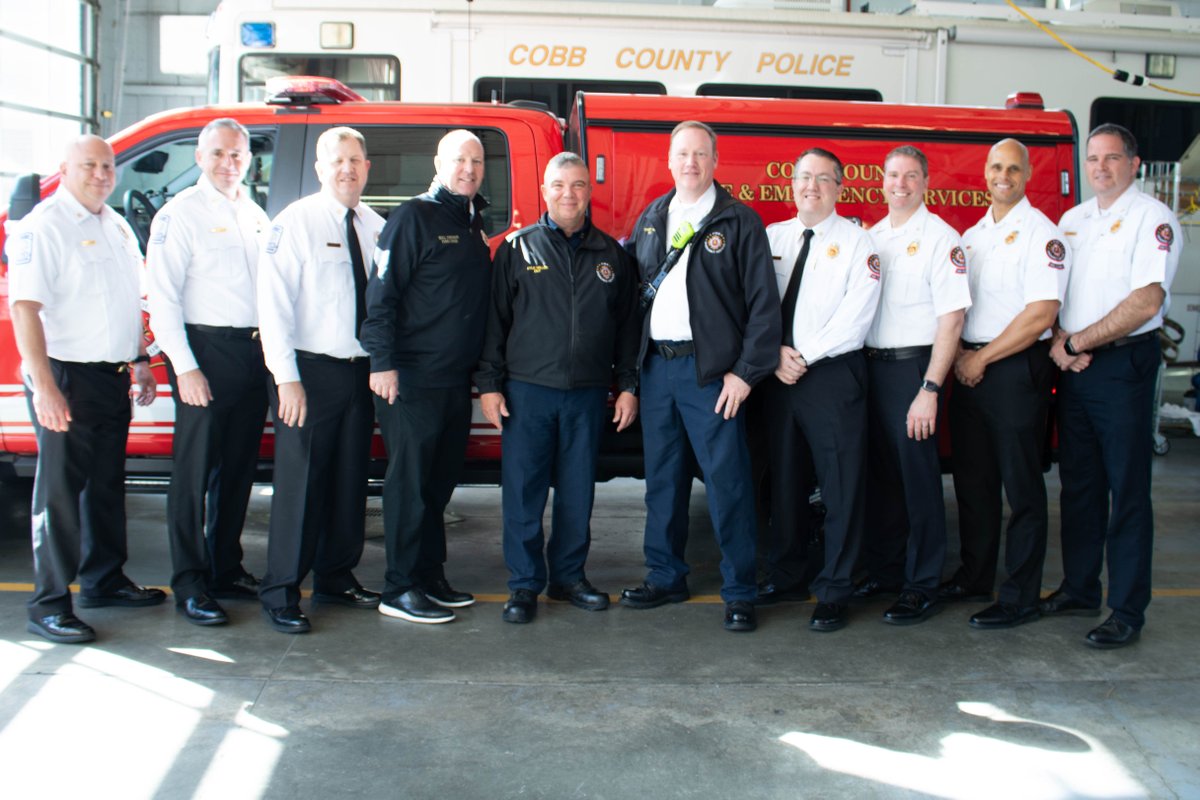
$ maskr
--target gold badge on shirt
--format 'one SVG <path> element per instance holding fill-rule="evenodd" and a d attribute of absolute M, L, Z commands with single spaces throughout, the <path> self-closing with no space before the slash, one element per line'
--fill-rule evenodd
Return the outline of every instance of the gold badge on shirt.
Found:
<path fill-rule="evenodd" d="M 223 227 L 215 227 L 210 229 L 210 233 L 214 233 L 218 234 L 227 232 L 227 228 Z"/>
<path fill-rule="evenodd" d="M 916 255 L 919 249 L 919 242 L 913 241 L 908 245 L 907 250 L 907 255 L 911 257 Z"/>
<path fill-rule="evenodd" d="M 1017 240 L 1019 231 L 1013 231 L 1008 234 L 1004 240 L 1006 244 L 1011 244 Z"/>
<path fill-rule="evenodd" d="M 1110 228 L 1110 233 L 1116 234 L 1121 228 L 1122 220 L 1118 219 L 1118 220 L 1114 222 Z"/>
<path fill-rule="evenodd" d="M 838 244 L 833 244 L 829 246 L 826 254 L 828 258 L 832 259 L 837 257 L 840 251 Z"/>
<path fill-rule="evenodd" d="M 96 246 L 96 240 L 81 240 L 81 246 L 86 247 Z"/>

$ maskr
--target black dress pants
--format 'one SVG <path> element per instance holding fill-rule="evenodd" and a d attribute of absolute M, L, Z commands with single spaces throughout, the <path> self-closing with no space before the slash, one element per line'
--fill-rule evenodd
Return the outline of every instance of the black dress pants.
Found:
<path fill-rule="evenodd" d="M 267 569 L 260 587 L 260 598 L 265 608 L 296 606 L 300 601 L 300 585 L 310 570 L 314 573 L 313 588 L 316 593 L 337 594 L 359 585 L 352 572 L 363 552 L 368 463 L 373 423 L 368 360 L 351 362 L 300 358 L 297 362 L 307 398 L 307 419 L 302 427 L 285 426 L 278 418 L 278 387 L 269 386 L 275 433 L 274 489 L 269 530 Z"/>
<path fill-rule="evenodd" d="M 462 473 L 471 421 L 471 399 L 469 383 L 453 388 L 419 388 L 400 383 L 399 398 L 391 405 L 376 396 L 375 405 L 389 460 L 383 490 L 383 507 L 387 563 L 383 600 L 389 603 L 410 589 L 427 585 L 444 577 L 446 547 L 443 514 Z"/>
<path fill-rule="evenodd" d="M 49 360 L 55 380 L 66 399 L 72 418 L 66 433 L 46 430 L 38 423 L 28 382 L 25 391 L 39 449 L 31 512 L 35 592 L 26 605 L 31 619 L 73 611 L 69 584 L 78 576 L 83 595 L 109 594 L 131 583 L 122 570 L 127 558 L 124 482 L 126 442 L 132 413 L 129 374 L 117 364 L 87 364 Z"/>
<path fill-rule="evenodd" d="M 929 598 L 936 597 L 945 558 L 947 533 L 937 436 L 918 441 L 907 436 L 907 415 L 928 367 L 929 355 L 897 360 L 867 359 L 869 380 L 868 401 L 868 478 L 867 531 L 863 546 L 862 563 L 868 575 L 882 584 L 919 592 Z"/>
<path fill-rule="evenodd" d="M 950 401 L 954 483 L 958 507 L 962 562 L 953 580 L 972 593 L 991 593 L 995 582 L 1003 517 L 1001 488 L 1008 501 L 1010 514 L 1006 532 L 1005 565 L 1007 576 L 998 593 L 999 601 L 1028 608 L 1039 600 L 1047 537 L 1047 497 L 1042 466 L 1049 401 L 1056 370 L 1048 355 L 1049 345 L 1045 340 L 989 366 L 980 384 L 970 388 L 956 381 Z"/>
<path fill-rule="evenodd" d="M 765 385 L 764 406 L 767 414 L 782 430 L 791 425 L 794 435 L 777 435 L 769 440 L 772 504 L 772 530 L 791 531 L 796 538 L 789 543 L 772 543 L 773 554 L 807 541 L 811 534 L 812 517 L 795 511 L 799 507 L 787 498 L 811 484 L 814 474 L 827 510 L 825 521 L 825 562 L 809 587 L 820 602 L 847 603 L 853 589 L 852 575 L 861 545 L 865 515 L 866 400 L 866 368 L 861 350 L 850 354 L 812 365 L 794 386 L 773 381 Z M 811 463 L 802 456 L 805 449 L 811 453 Z"/>
<path fill-rule="evenodd" d="M 240 539 L 255 474 L 267 406 L 267 376 L 259 340 L 247 329 L 200 330 L 188 325 L 187 336 L 194 356 L 214 396 L 207 407 L 188 405 L 179 399 L 177 376 L 170 362 L 168 372 L 175 399 L 175 431 L 173 443 L 173 469 L 167 500 L 168 534 L 173 564 L 172 589 L 178 602 L 239 578 L 243 571 Z"/>

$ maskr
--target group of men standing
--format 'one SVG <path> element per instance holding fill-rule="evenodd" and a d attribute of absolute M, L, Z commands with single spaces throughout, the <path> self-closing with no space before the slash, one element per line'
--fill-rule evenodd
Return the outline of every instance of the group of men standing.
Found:
<path fill-rule="evenodd" d="M 420 623 L 444 623 L 475 599 L 447 582 L 443 513 L 463 466 L 475 381 L 485 418 L 502 431 L 503 544 L 511 594 L 501 616 L 510 623 L 533 621 L 539 592 L 595 612 L 611 603 L 586 577 L 595 472 L 611 386 L 618 387 L 610 418 L 621 431 L 641 415 L 646 471 L 645 581 L 621 592 L 620 604 L 639 610 L 688 600 L 686 545 L 693 456 L 703 474 L 720 560 L 725 629 L 754 631 L 757 606 L 817 594 L 811 629 L 830 632 L 846 625 L 850 599 L 899 593 L 884 622 L 921 623 L 951 599 L 991 599 L 1000 542 L 1000 487 L 1010 502 L 1004 578 L 995 603 L 970 618 L 976 628 L 1010 627 L 1049 613 L 1098 613 L 1106 545 L 1113 616 L 1086 637 L 1090 645 L 1113 648 L 1136 640 L 1149 599 L 1151 535 L 1149 418 L 1162 311 L 1178 257 L 1179 227 L 1170 211 L 1135 188 L 1136 144 L 1125 129 L 1102 125 L 1088 139 L 1087 177 L 1097 197 L 1064 215 L 1061 231 L 1025 199 L 1030 154 L 1013 139 L 994 145 L 984 166 L 992 207 L 962 238 L 923 205 L 930 169 L 919 149 L 898 146 L 883 164 L 888 216 L 869 231 L 836 213 L 844 172 L 834 152 L 810 148 L 793 164 L 794 219 L 768 226 L 715 182 L 717 135 L 703 122 L 682 122 L 671 134 L 667 163 L 676 187 L 646 207 L 624 246 L 594 226 L 587 211 L 592 187 L 585 161 L 568 152 L 552 158 L 543 175 L 544 216 L 507 237 L 492 261 L 483 222 L 484 147 L 468 130 L 453 131 L 440 140 L 431 189 L 382 218 L 361 201 L 370 168 L 364 136 L 345 126 L 321 134 L 315 167 L 322 188 L 269 221 L 241 185 L 250 161 L 248 131 L 230 118 L 204 128 L 195 153 L 202 179 L 158 211 L 147 254 L 149 310 L 176 400 L 175 465 L 167 503 L 173 594 L 182 616 L 199 626 L 227 623 L 220 599 L 258 599 L 272 628 L 289 634 L 309 631 L 299 586 L 313 572 L 313 598 Z M 80 605 L 154 605 L 166 596 L 124 577 L 123 459 L 132 363 L 139 404 L 155 399 L 137 307 L 139 255 L 129 226 L 104 203 L 114 186 L 113 152 L 101 138 L 83 136 L 67 153 L 60 190 L 31 213 L 9 240 L 10 300 L 40 450 L 33 511 L 36 589 L 28 629 L 59 643 L 90 641 L 95 632 L 73 614 L 68 583 L 81 579 Z M 1048 524 L 1041 457 L 1055 363 L 1060 369 L 1064 584 L 1038 601 Z M 382 595 L 365 589 L 353 574 L 362 553 L 370 439 L 377 418 L 390 460 L 383 490 L 387 568 Z M 243 567 L 240 539 L 268 408 L 275 428 L 275 471 L 266 572 L 259 581 Z M 950 409 L 963 565 L 941 584 L 947 537 L 936 436 L 943 390 L 952 369 L 956 379 Z M 744 408 L 753 390 L 767 439 L 770 505 L 764 581 L 757 584 L 755 490 Z M 806 501 L 815 483 L 825 504 L 823 560 L 810 566 L 813 518 Z M 541 524 L 551 485 L 555 490 L 549 541 Z"/>

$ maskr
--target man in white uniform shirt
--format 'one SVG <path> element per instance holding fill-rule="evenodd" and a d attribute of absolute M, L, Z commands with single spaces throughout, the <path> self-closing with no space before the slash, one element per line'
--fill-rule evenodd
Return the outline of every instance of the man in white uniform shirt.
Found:
<path fill-rule="evenodd" d="M 866 340 L 868 375 L 868 477 L 870 498 L 862 560 L 868 577 L 855 591 L 855 598 L 864 598 L 900 590 L 898 601 L 883 613 L 885 623 L 917 624 L 936 612 L 947 539 L 941 472 L 936 433 L 942 386 L 956 356 L 966 308 L 971 305 L 964 252 L 957 232 L 925 207 L 923 199 L 929 184 L 928 161 L 919 149 L 906 145 L 894 149 L 884 161 L 883 189 L 890 213 L 870 230 L 882 264 L 881 300 Z"/>
<path fill-rule="evenodd" d="M 1158 331 L 1169 303 L 1168 291 L 1179 263 L 1182 242 L 1179 222 L 1169 208 L 1133 185 L 1140 164 L 1135 137 L 1122 126 L 1101 125 L 1088 136 L 1085 174 L 1096 197 L 1066 212 L 1060 224 L 1076 256 L 1051 355 L 1064 371 L 1059 394 L 1061 503 L 1064 579 L 1060 588 L 1040 603 L 1043 614 L 1097 614 L 1102 596 L 1100 572 L 1107 559 L 1109 619 L 1088 633 L 1084 643 L 1097 648 L 1123 647 L 1138 640 L 1151 594 L 1153 515 L 1151 500 L 1151 426 L 1157 370 L 1162 362 Z"/>
<path fill-rule="evenodd" d="M 792 186 L 798 216 L 767 228 L 782 307 L 783 336 L 775 379 L 766 383 L 763 408 L 767 418 L 792 430 L 771 437 L 768 444 L 771 476 L 772 519 L 768 565 L 780 559 L 795 542 L 807 543 L 811 516 L 796 513 L 792 498 L 812 485 L 811 463 L 825 505 L 825 564 L 809 586 L 818 599 L 809 629 L 826 633 L 846 626 L 848 602 L 854 588 L 852 577 L 863 536 L 865 508 L 866 406 L 866 366 L 861 348 L 878 303 L 881 267 L 867 231 L 835 212 L 843 180 L 843 167 L 836 155 L 820 148 L 810 148 L 796 161 Z M 811 462 L 804 458 L 800 448 L 811 450 Z"/>
<path fill-rule="evenodd" d="M 162 590 L 137 587 L 122 571 L 127 557 L 124 500 L 125 448 L 131 416 L 129 366 L 132 361 L 138 405 L 147 405 L 155 399 L 156 385 L 148 367 L 141 322 L 139 277 L 142 259 L 132 230 L 122 217 L 105 204 L 115 185 L 114 154 L 104 139 L 89 135 L 73 140 L 60 167 L 61 179 L 57 192 L 37 206 L 13 227 L 6 244 L 9 304 L 39 451 L 31 514 L 35 591 L 28 603 L 28 631 L 59 643 L 82 643 L 95 639 L 95 630 L 74 615 L 69 584 L 78 576 L 81 585 L 80 606 L 152 606 L 166 599 Z"/>
<path fill-rule="evenodd" d="M 963 235 L 973 305 L 967 313 L 955 367 L 957 381 L 950 401 L 953 471 L 959 515 L 961 567 L 939 592 L 943 600 L 991 600 L 1001 539 L 1001 488 L 1011 510 L 1005 538 L 1005 578 L 994 604 L 969 618 L 972 627 L 988 629 L 1013 627 L 1039 618 L 1038 603 L 1047 536 L 1047 504 L 1042 457 L 1054 368 L 1048 357 L 1050 332 L 1066 288 L 1071 258 L 1059 229 L 1024 197 L 1032 169 L 1026 147 L 1009 138 L 991 147 L 983 175 L 993 203 L 982 219 Z"/>
<path fill-rule="evenodd" d="M 271 627 L 283 633 L 307 633 L 312 625 L 299 606 L 301 582 L 312 569 L 314 600 L 364 609 L 378 608 L 380 595 L 362 588 L 352 573 L 362 554 L 370 441 L 374 423 L 367 355 L 358 338 L 365 311 L 367 270 L 384 220 L 360 201 L 368 176 L 365 142 L 359 131 L 335 126 L 318 139 L 316 168 L 323 190 L 291 204 L 275 220 L 260 257 L 258 290 L 261 334 L 266 364 L 274 378 L 270 399 L 275 426 L 274 489 L 268 543 L 268 563 L 259 596 Z"/>
<path fill-rule="evenodd" d="M 243 568 L 240 539 L 254 477 L 267 404 L 267 376 L 259 340 L 255 284 L 260 238 L 270 224 L 266 213 L 249 197 L 242 183 L 250 163 L 248 130 L 231 118 L 210 121 L 200 133 L 195 156 L 202 173 L 200 181 L 171 200 L 155 215 L 147 255 L 148 300 L 153 334 L 165 355 L 175 398 L 172 477 L 167 500 L 168 535 L 174 568 L 171 583 L 178 610 L 194 625 L 219 625 L 229 619 L 214 597 L 256 599 L 258 581 Z"/>

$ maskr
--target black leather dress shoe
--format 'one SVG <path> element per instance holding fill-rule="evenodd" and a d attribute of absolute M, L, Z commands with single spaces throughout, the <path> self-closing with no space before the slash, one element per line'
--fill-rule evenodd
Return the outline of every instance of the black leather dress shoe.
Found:
<path fill-rule="evenodd" d="M 308 619 L 301 611 L 298 606 L 264 609 L 270 625 L 276 630 L 288 634 L 299 634 L 308 633 L 311 629 L 311 625 Z"/>
<path fill-rule="evenodd" d="M 258 593 L 261 581 L 248 572 L 244 573 L 233 580 L 216 585 L 210 587 L 209 596 L 219 599 L 253 600 L 258 599 Z"/>
<path fill-rule="evenodd" d="M 911 625 L 920 623 L 941 611 L 944 606 L 935 598 L 930 598 L 918 591 L 907 590 L 900 593 L 898 600 L 883 613 L 883 622 L 895 625 Z"/>
<path fill-rule="evenodd" d="M 998 602 L 969 617 L 969 626 L 981 629 L 999 629 L 1010 628 L 1040 619 L 1040 613 L 1036 605 L 1025 607 L 1003 602 Z"/>
<path fill-rule="evenodd" d="M 579 608 L 590 611 L 606 610 L 610 604 L 610 598 L 608 594 L 595 589 L 585 577 L 573 585 L 564 585 L 552 584 L 548 587 L 547 596 L 553 600 L 567 601 Z"/>
<path fill-rule="evenodd" d="M 892 584 L 885 584 L 875 579 L 867 579 L 860 583 L 854 590 L 852 594 L 852 600 L 869 600 L 881 596 L 898 594 L 901 590 L 900 586 Z"/>
<path fill-rule="evenodd" d="M 755 606 L 747 601 L 733 601 L 725 604 L 725 610 L 723 626 L 727 630 L 737 632 L 750 632 L 755 630 L 757 626 Z"/>
<path fill-rule="evenodd" d="M 1114 649 L 1124 647 L 1136 642 L 1140 636 L 1140 631 L 1111 615 L 1107 620 L 1087 634 L 1084 641 L 1088 646 L 1099 649 Z"/>
<path fill-rule="evenodd" d="M 182 603 L 177 604 L 178 609 L 188 622 L 201 626 L 213 626 L 228 623 L 228 618 L 222 607 L 208 595 L 202 594 L 186 598 Z"/>
<path fill-rule="evenodd" d="M 954 602 L 986 602 L 994 599 L 991 592 L 980 592 L 964 586 L 954 581 L 949 581 L 939 585 L 938 598 L 943 601 Z"/>
<path fill-rule="evenodd" d="M 639 587 L 623 589 L 619 603 L 626 607 L 636 609 L 651 609 L 669 603 L 680 603 L 686 601 L 691 597 L 686 585 L 674 588 L 659 587 L 645 582 Z"/>
<path fill-rule="evenodd" d="M 1077 600 L 1060 588 L 1048 596 L 1040 600 L 1038 606 L 1041 614 L 1047 616 L 1094 616 L 1100 613 L 1099 607 L 1090 606 Z"/>
<path fill-rule="evenodd" d="M 451 622 L 456 618 L 453 612 L 437 604 L 430 599 L 419 589 L 413 588 L 390 601 L 382 600 L 378 607 L 379 612 L 384 615 L 422 624 L 437 624 Z"/>
<path fill-rule="evenodd" d="M 167 595 L 161 589 L 141 587 L 131 583 L 113 592 L 100 595 L 87 595 L 81 594 L 78 599 L 78 603 L 81 607 L 94 608 L 110 606 L 139 607 L 158 605 L 165 601 Z"/>
<path fill-rule="evenodd" d="M 809 623 L 810 630 L 821 632 L 831 632 L 844 628 L 848 621 L 847 607 L 843 604 L 818 602 Z"/>
<path fill-rule="evenodd" d="M 757 594 L 753 605 L 763 606 L 772 605 L 782 602 L 804 602 L 810 598 L 810 592 L 805 588 L 784 588 L 772 582 L 766 581 L 758 583 Z"/>
<path fill-rule="evenodd" d="M 366 589 L 360 586 L 352 588 L 336 594 L 320 593 L 314 592 L 313 597 L 314 601 L 324 603 L 335 604 L 358 609 L 374 609 L 379 607 L 381 600 L 381 594 Z"/>
<path fill-rule="evenodd" d="M 517 589 L 512 592 L 502 611 L 502 617 L 505 622 L 520 624 L 532 622 L 536 615 L 537 609 L 537 594 L 531 590 L 525 589 Z"/>
<path fill-rule="evenodd" d="M 460 608 L 469 606 L 475 603 L 475 599 L 473 595 L 453 589 L 444 577 L 434 582 L 422 587 L 423 594 L 434 603 L 445 608 Z"/>
<path fill-rule="evenodd" d="M 41 636 L 53 642 L 60 643 L 83 643 L 92 641 L 96 638 L 94 629 L 69 612 L 64 612 L 30 620 L 25 628 L 30 632 Z"/>

